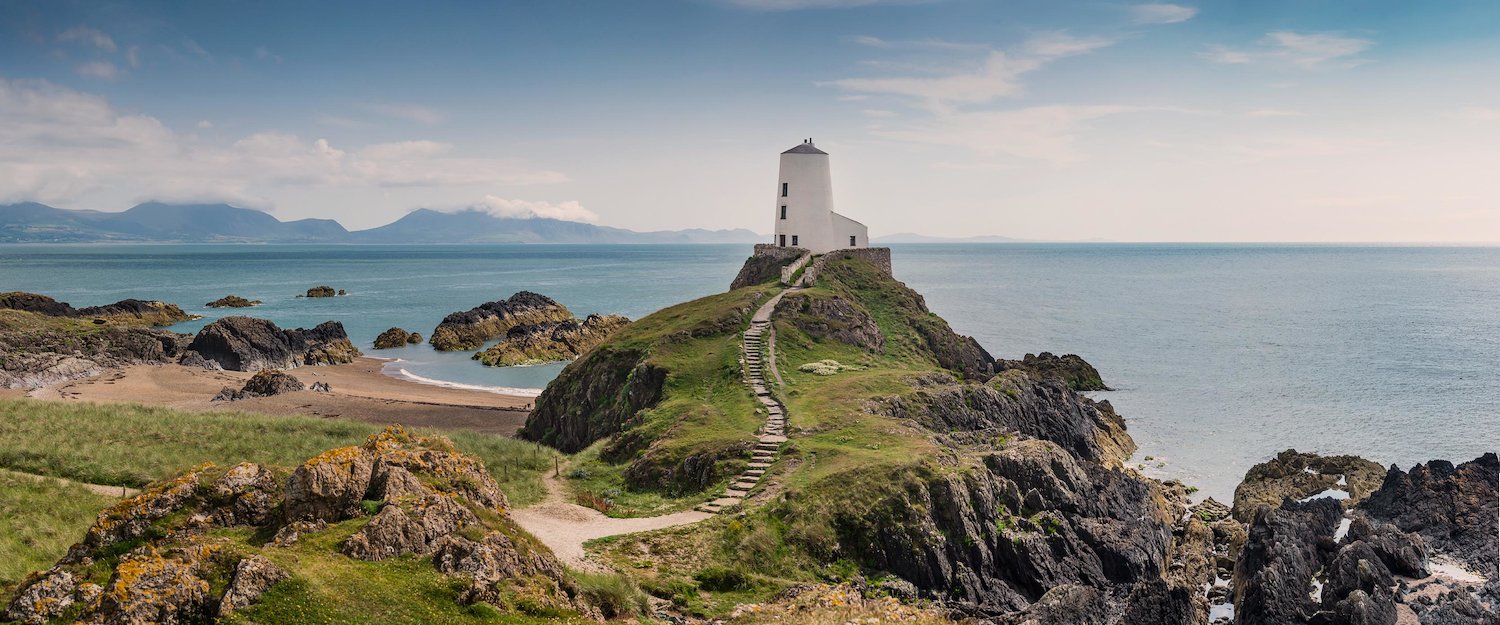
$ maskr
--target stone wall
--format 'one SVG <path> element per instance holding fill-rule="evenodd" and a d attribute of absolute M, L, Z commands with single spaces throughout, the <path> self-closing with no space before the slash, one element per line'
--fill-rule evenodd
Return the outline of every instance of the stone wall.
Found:
<path fill-rule="evenodd" d="M 816 257 L 803 273 L 803 284 L 811 284 L 815 282 L 818 275 L 827 263 L 833 260 L 848 258 L 856 258 L 861 259 L 875 266 L 888 275 L 892 273 L 892 265 L 890 248 L 880 247 L 870 247 L 835 250 Z"/>
<path fill-rule="evenodd" d="M 731 285 L 731 290 L 764 283 L 781 277 L 782 268 L 809 251 L 799 247 L 784 247 L 771 244 L 756 244 L 753 255 L 747 259 Z"/>

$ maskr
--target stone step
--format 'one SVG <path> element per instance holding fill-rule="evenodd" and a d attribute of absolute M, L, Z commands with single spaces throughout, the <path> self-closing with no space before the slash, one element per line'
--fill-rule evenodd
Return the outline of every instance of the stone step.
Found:
<path fill-rule="evenodd" d="M 764 475 L 765 471 L 764 469 L 748 469 L 742 473 L 745 475 L 755 477 L 760 477 Z"/>
<path fill-rule="evenodd" d="M 768 436 L 762 436 L 760 439 L 762 445 L 771 444 L 779 446 L 782 443 L 786 442 L 787 438 L 784 436 L 766 435 Z"/>
<path fill-rule="evenodd" d="M 694 509 L 698 511 L 712 514 L 716 514 L 720 512 L 722 508 L 721 507 L 706 503 L 707 504 L 702 504 Z"/>
<path fill-rule="evenodd" d="M 743 499 L 742 497 L 735 497 L 726 495 L 726 496 L 716 499 L 709 503 L 708 505 L 712 505 L 721 508 L 727 507 L 741 503 Z"/>
<path fill-rule="evenodd" d="M 736 490 L 741 490 L 748 491 L 752 489 L 757 485 L 757 481 L 746 481 L 742 479 L 734 484 L 730 487 Z"/>
<path fill-rule="evenodd" d="M 732 498 L 740 500 L 749 495 L 747 490 L 739 490 L 731 488 L 724 491 L 724 498 Z"/>
<path fill-rule="evenodd" d="M 751 469 L 765 469 L 770 467 L 771 463 L 767 461 L 760 461 L 756 460 L 758 461 L 753 461 L 747 464 L 747 467 Z"/>

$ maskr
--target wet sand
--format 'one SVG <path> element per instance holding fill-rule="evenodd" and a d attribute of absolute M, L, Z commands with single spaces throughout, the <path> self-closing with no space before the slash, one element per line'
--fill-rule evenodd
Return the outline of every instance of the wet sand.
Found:
<path fill-rule="evenodd" d="M 240 388 L 252 374 L 232 371 L 212 371 L 172 365 L 139 365 L 108 371 L 97 377 L 23 393 L 38 400 L 141 403 L 195 411 L 237 411 L 277 415 L 298 414 L 353 419 L 382 425 L 396 423 L 411 427 L 471 430 L 512 436 L 524 422 L 534 398 L 422 384 L 385 375 L 380 371 L 386 361 L 365 357 L 346 365 L 301 367 L 287 371 L 309 387 L 315 382 L 326 382 L 332 390 L 326 393 L 309 391 L 229 402 L 210 401 L 224 387 Z"/>

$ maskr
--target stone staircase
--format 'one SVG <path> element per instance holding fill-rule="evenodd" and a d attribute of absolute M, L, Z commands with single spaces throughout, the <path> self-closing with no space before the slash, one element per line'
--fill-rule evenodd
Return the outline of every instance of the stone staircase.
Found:
<path fill-rule="evenodd" d="M 767 366 L 774 367 L 774 352 L 769 347 L 772 330 L 770 315 L 781 298 L 780 293 L 757 312 L 741 340 L 747 381 L 757 400 L 766 410 L 767 418 L 757 435 L 759 440 L 752 453 L 752 458 L 745 471 L 732 480 L 730 485 L 720 497 L 697 507 L 702 512 L 716 513 L 739 506 L 762 478 L 775 460 L 786 441 L 786 411 L 781 402 L 774 398 L 766 384 L 765 375 Z"/>

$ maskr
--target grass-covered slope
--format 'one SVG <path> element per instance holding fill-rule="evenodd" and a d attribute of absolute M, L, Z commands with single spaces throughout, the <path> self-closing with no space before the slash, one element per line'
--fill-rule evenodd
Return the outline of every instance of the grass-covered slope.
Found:
<path fill-rule="evenodd" d="M 6 598 L 13 587 L 31 572 L 47 568 L 73 544 L 94 519 L 95 515 L 113 500 L 90 491 L 81 486 L 50 479 L 41 480 L 0 470 L 0 603 Z"/>

